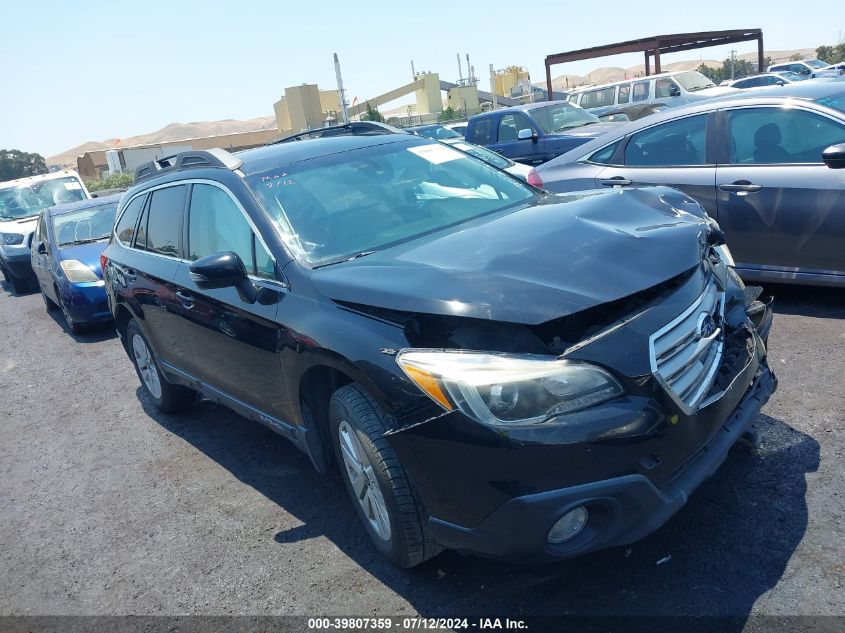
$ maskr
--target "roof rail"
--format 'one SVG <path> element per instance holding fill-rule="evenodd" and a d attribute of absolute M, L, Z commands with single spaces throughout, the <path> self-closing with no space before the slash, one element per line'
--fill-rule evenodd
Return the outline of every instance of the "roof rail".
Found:
<path fill-rule="evenodd" d="M 243 161 L 227 151 L 219 148 L 214 148 L 207 150 L 193 150 L 182 152 L 155 160 L 143 163 L 136 168 L 134 182 L 136 184 L 167 173 L 191 168 L 208 167 L 224 168 L 234 172 L 243 165 Z"/>
<path fill-rule="evenodd" d="M 309 140 L 323 137 L 353 135 L 373 135 L 403 133 L 403 130 L 380 122 L 366 121 L 355 121 L 344 124 L 310 129 L 285 137 L 282 137 L 269 142 L 267 145 L 272 145 L 294 141 Z"/>

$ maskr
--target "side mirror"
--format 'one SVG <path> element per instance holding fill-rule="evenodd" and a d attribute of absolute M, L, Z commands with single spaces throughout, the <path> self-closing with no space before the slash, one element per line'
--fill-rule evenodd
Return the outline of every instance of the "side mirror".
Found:
<path fill-rule="evenodd" d="M 832 169 L 845 169 L 845 144 L 837 144 L 826 148 L 822 153 L 822 159 L 826 166 Z"/>
<path fill-rule="evenodd" d="M 537 138 L 533 130 L 529 128 L 519 129 L 517 136 L 518 140 L 529 140 L 527 139 L 535 140 Z"/>
<path fill-rule="evenodd" d="M 249 280 L 244 264 L 240 257 L 232 252 L 221 252 L 204 257 L 189 265 L 189 277 L 202 289 L 219 289 L 229 287 L 236 288 L 241 299 L 248 303 L 255 303 L 258 293 L 256 289 Z"/>
<path fill-rule="evenodd" d="M 45 255 L 47 254 L 47 250 L 46 245 L 44 241 L 39 241 L 39 242 L 36 249 L 38 254 Z"/>

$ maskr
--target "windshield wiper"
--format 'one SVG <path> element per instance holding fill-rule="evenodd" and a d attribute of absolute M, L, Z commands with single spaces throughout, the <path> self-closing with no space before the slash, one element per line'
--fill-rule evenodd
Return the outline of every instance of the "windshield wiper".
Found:
<path fill-rule="evenodd" d="M 91 238 L 80 240 L 75 240 L 70 242 L 66 242 L 59 245 L 59 246 L 78 245 L 96 242 L 106 239 L 110 236 L 106 235 L 95 238 Z"/>

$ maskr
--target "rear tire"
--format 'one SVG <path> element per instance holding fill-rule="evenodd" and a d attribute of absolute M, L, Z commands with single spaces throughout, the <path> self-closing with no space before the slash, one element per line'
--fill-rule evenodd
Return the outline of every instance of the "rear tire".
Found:
<path fill-rule="evenodd" d="M 428 514 L 418 499 L 398 458 L 383 436 L 386 429 L 383 413 L 377 403 L 356 385 L 350 384 L 332 394 L 329 406 L 329 421 L 333 447 L 342 477 L 358 514 L 376 548 L 394 565 L 404 568 L 416 566 L 440 552 L 442 548 L 435 545 L 428 529 Z"/>
<path fill-rule="evenodd" d="M 159 411 L 166 413 L 174 413 L 183 409 L 196 399 L 196 392 L 183 386 L 169 383 L 160 371 L 154 353 L 134 318 L 127 324 L 127 350 L 132 360 L 139 378 L 144 389 Z"/>

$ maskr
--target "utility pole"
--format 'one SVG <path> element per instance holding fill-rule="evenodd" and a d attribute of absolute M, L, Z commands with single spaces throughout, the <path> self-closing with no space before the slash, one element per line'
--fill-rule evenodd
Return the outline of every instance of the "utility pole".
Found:
<path fill-rule="evenodd" d="M 731 49 L 733 50 L 730 51 L 731 55 L 731 79 L 732 81 L 735 77 L 735 68 L 736 50 Z"/>
<path fill-rule="evenodd" d="M 337 53 L 334 53 L 334 62 L 336 74 L 337 87 L 342 110 L 343 122 L 345 124 L 349 122 L 348 115 L 347 104 L 344 90 L 339 61 L 338 58 Z"/>
<path fill-rule="evenodd" d="M 489 64 L 490 78 L 490 91 L 492 98 L 492 109 L 497 109 L 498 105 L 497 95 L 495 91 L 496 86 L 495 77 L 495 73 L 493 64 Z"/>

